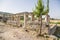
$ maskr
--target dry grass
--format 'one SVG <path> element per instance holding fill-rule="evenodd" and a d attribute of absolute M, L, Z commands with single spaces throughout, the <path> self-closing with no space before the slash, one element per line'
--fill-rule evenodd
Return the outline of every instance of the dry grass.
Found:
<path fill-rule="evenodd" d="M 58 24 L 56 25 L 60 26 L 60 20 L 50 20 L 50 24 L 53 25 Z"/>

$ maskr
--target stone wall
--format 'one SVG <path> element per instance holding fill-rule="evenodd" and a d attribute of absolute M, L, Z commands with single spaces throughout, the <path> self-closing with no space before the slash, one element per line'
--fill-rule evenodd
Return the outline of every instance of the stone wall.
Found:
<path fill-rule="evenodd" d="M 54 34 L 55 30 L 56 32 L 57 25 L 53 25 L 52 27 L 51 25 L 50 32 L 49 34 L 51 35 Z"/>

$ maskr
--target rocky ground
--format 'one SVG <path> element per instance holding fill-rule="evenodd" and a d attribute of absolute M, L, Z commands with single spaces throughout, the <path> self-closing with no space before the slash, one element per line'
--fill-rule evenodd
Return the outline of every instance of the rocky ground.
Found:
<path fill-rule="evenodd" d="M 34 31 L 27 31 L 27 32 L 22 28 L 13 27 L 0 22 L 0 40 L 46 40 L 41 37 L 36 37 L 36 32 Z"/>
<path fill-rule="evenodd" d="M 39 37 L 35 36 L 37 35 L 37 32 L 35 31 L 30 30 L 26 30 L 21 27 L 17 28 L 19 27 L 14 27 L 0 22 L 0 40 L 51 40 L 53 38 L 48 38 L 50 39 L 43 37 Z"/>

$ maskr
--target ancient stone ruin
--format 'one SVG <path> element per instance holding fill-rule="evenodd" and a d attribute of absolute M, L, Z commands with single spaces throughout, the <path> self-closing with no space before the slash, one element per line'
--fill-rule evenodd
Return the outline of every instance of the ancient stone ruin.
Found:
<path fill-rule="evenodd" d="M 6 24 L 10 25 L 14 27 L 21 27 L 28 30 L 34 30 L 38 32 L 39 33 L 40 26 L 40 22 L 36 19 L 34 17 L 32 12 L 21 12 L 23 13 L 18 13 L 5 16 L 7 17 L 5 18 L 2 16 L 1 16 L 2 18 L 1 17 L 0 20 L 1 20 L 3 18 L 4 19 L 8 18 L 7 19 Z M 54 33 L 56 29 L 56 26 L 58 25 L 54 25 L 51 29 L 50 25 L 49 24 L 50 20 L 50 16 L 48 14 L 48 18 L 45 17 L 45 19 L 43 23 L 42 22 L 41 34 L 44 35 L 50 35 Z M 48 24 L 49 26 L 47 26 Z M 47 21 L 48 21 L 48 22 L 47 23 Z"/>

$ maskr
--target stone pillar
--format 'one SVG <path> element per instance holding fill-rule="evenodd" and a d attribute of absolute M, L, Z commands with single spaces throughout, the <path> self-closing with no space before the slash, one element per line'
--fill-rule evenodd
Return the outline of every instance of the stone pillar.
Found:
<path fill-rule="evenodd" d="M 48 35 L 50 31 L 49 23 L 50 21 L 50 16 L 47 14 L 45 18 L 46 27 L 47 33 Z"/>
<path fill-rule="evenodd" d="M 19 24 L 19 20 L 20 20 L 18 15 L 16 15 L 16 26 L 21 26 Z"/>
<path fill-rule="evenodd" d="M 18 16 L 17 19 L 18 26 L 20 27 L 20 16 Z"/>
<path fill-rule="evenodd" d="M 14 15 L 14 21 L 15 27 L 17 24 L 17 17 L 18 16 Z"/>
<path fill-rule="evenodd" d="M 14 19 L 15 22 L 15 15 L 13 15 Z"/>
<path fill-rule="evenodd" d="M 50 16 L 48 15 L 46 15 L 45 20 L 46 25 L 49 25 L 50 20 Z"/>
<path fill-rule="evenodd" d="M 27 17 L 26 19 L 26 14 L 24 14 L 24 27 L 22 28 L 26 28 L 26 27 L 27 19 L 26 21 Z"/>
<path fill-rule="evenodd" d="M 31 14 L 31 20 L 34 21 L 34 16 L 35 15 Z"/>
<path fill-rule="evenodd" d="M 12 22 L 12 15 L 10 15 L 10 21 L 9 19 L 10 22 L 9 23 L 11 28 Z"/>

